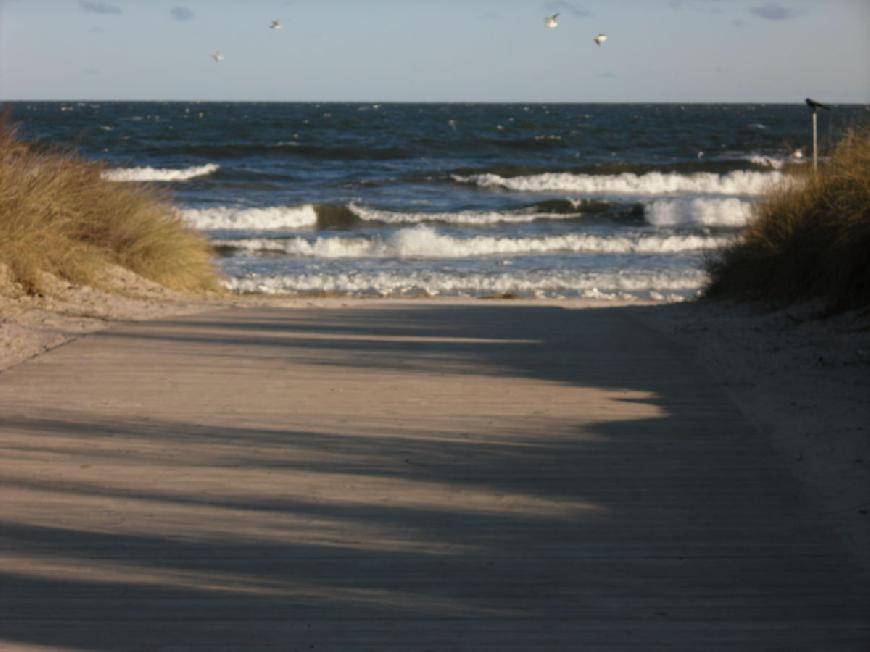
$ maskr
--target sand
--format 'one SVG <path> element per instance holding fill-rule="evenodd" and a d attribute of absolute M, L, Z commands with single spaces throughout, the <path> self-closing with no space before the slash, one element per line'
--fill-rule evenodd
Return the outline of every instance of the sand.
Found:
<path fill-rule="evenodd" d="M 105 290 L 71 284 L 49 276 L 45 277 L 49 290 L 46 296 L 34 296 L 24 293 L 21 287 L 12 282 L 6 267 L 0 264 L 0 372 L 64 344 L 83 334 L 102 330 L 122 321 L 141 320 L 200 311 L 212 304 L 220 304 L 220 297 L 206 300 L 175 293 L 119 267 L 110 269 Z"/>
<path fill-rule="evenodd" d="M 821 319 L 819 306 L 809 305 L 782 310 L 767 310 L 730 303 L 704 302 L 649 309 L 643 313 L 650 323 L 689 350 L 719 380 L 745 415 L 756 425 L 758 432 L 778 453 L 863 564 L 865 572 L 870 573 L 870 314 L 867 310 Z"/>
<path fill-rule="evenodd" d="M 164 641 L 148 620 L 160 620 L 181 638 L 239 646 L 253 632 L 299 643 L 322 649 L 345 649 L 354 635 L 409 650 L 424 639 L 441 650 L 454 635 L 503 649 L 575 649 L 657 642 L 671 649 L 693 642 L 707 649 L 803 642 L 810 649 L 830 634 L 841 649 L 862 649 L 851 582 L 868 576 L 870 335 L 866 313 L 808 321 L 806 311 L 766 312 L 724 304 L 644 305 L 562 301 L 401 301 L 218 299 L 202 302 L 157 292 L 124 298 L 68 287 L 60 300 L 6 299 L 2 306 L 5 373 L 0 374 L 0 403 L 7 406 L 5 440 L 22 462 L 7 457 L 3 473 L 15 496 L 5 518 L 12 544 L 3 571 L 28 600 L 0 604 L 23 618 L 9 640 L 121 650 L 86 621 L 97 605 L 130 639 L 132 648 Z M 42 605 L 76 622 L 65 629 L 28 625 Z M 174 608 L 212 620 L 166 623 Z M 142 606 L 144 623 L 124 622 L 133 604 Z M 516 555 L 497 551 L 513 540 Z M 433 613 L 453 624 L 432 624 Z"/>
<path fill-rule="evenodd" d="M 724 302 L 703 301 L 681 304 L 642 305 L 626 302 L 619 304 L 686 350 L 717 377 L 746 416 L 757 425 L 760 434 L 782 456 L 870 572 L 870 315 L 867 310 L 820 319 L 818 307 L 812 305 L 776 311 Z M 4 270 L 0 268 L 0 372 L 86 334 L 126 321 L 138 321 L 200 312 L 226 306 L 296 306 L 340 308 L 360 303 L 353 299 L 307 299 L 257 296 L 218 296 L 206 300 L 175 293 L 117 267 L 113 277 L 116 293 L 54 281 L 52 297 L 28 297 L 10 284 Z M 613 302 L 575 301 L 548 302 L 573 308 L 613 306 Z"/>

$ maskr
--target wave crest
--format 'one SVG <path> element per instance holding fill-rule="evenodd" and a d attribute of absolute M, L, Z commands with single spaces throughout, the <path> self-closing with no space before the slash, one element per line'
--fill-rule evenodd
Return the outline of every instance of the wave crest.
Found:
<path fill-rule="evenodd" d="M 391 272 L 304 273 L 272 276 L 251 276 L 226 280 L 226 288 L 239 292 L 255 292 L 271 294 L 330 293 L 365 296 L 414 296 L 418 295 L 483 296 L 498 294 L 512 294 L 530 296 L 553 296 L 607 299 L 658 299 L 662 297 L 677 299 L 690 297 L 698 293 L 706 281 L 706 274 L 697 270 L 634 272 L 600 272 L 580 274 L 566 270 L 525 273 L 477 273 L 465 274 L 425 271 Z"/>
<path fill-rule="evenodd" d="M 505 237 L 479 236 L 468 238 L 458 238 L 442 234 L 426 225 L 401 230 L 387 238 L 333 237 L 274 239 L 221 240 L 215 242 L 216 246 L 229 250 L 283 254 L 295 257 L 346 258 L 459 258 L 500 255 L 567 253 L 595 253 L 624 254 L 628 253 L 661 254 L 698 251 L 719 248 L 729 243 L 731 239 L 726 237 L 687 235 L 656 236 L 652 235 L 614 236 L 610 237 L 584 234 L 573 234 L 532 237 Z"/>
<path fill-rule="evenodd" d="M 653 196 L 685 193 L 731 195 L 759 195 L 786 178 L 779 172 L 733 171 L 725 174 L 703 172 L 687 174 L 651 172 L 644 174 L 626 173 L 614 175 L 598 175 L 563 173 L 548 173 L 516 177 L 504 177 L 493 174 L 485 174 L 465 176 L 451 175 L 455 181 L 485 188 L 496 188 L 525 192 L 568 192 L 590 194 L 644 195 Z"/>
<path fill-rule="evenodd" d="M 305 205 L 301 206 L 254 208 L 217 207 L 204 209 L 189 209 L 180 211 L 181 217 L 192 227 L 202 230 L 290 230 L 314 227 L 317 223 L 318 216 L 314 205 Z"/>
<path fill-rule="evenodd" d="M 110 181 L 127 182 L 139 182 L 160 181 L 164 182 L 179 181 L 185 181 L 197 177 L 210 175 L 220 169 L 218 164 L 210 164 L 182 169 L 166 169 L 146 167 L 122 168 L 109 170 L 101 174 L 103 178 Z"/>
<path fill-rule="evenodd" d="M 659 227 L 686 226 L 705 226 L 742 227 L 746 225 L 752 213 L 753 203 L 735 198 L 712 199 L 708 198 L 697 198 L 691 199 L 680 198 L 656 200 L 645 206 L 644 218 L 649 224 Z"/>
<path fill-rule="evenodd" d="M 362 220 L 379 222 L 387 224 L 416 224 L 426 222 L 435 222 L 471 225 L 483 225 L 505 223 L 528 223 L 536 220 L 551 219 L 571 219 L 576 217 L 583 207 L 582 202 L 572 202 L 575 208 L 574 212 L 568 212 L 563 205 L 551 207 L 552 211 L 543 210 L 539 212 L 536 207 L 514 211 L 467 211 L 432 213 L 422 212 L 406 212 L 390 211 L 366 207 L 355 203 L 350 204 L 350 209 Z"/>

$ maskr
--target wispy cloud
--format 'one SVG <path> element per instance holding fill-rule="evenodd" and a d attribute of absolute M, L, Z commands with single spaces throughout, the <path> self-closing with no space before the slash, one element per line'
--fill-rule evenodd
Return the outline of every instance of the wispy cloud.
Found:
<path fill-rule="evenodd" d="M 186 7 L 180 6 L 176 6 L 171 9 L 171 13 L 174 19 L 181 22 L 190 21 L 194 19 L 194 14 L 192 10 Z"/>
<path fill-rule="evenodd" d="M 562 13 L 571 15 L 575 17 L 587 17 L 591 15 L 591 13 L 573 3 L 566 0 L 556 0 L 558 1 L 548 2 L 544 7 L 545 10 L 556 13 Z"/>
<path fill-rule="evenodd" d="M 122 9 L 120 7 L 104 2 L 92 0 L 79 0 L 79 5 L 82 10 L 87 12 L 106 15 L 117 15 L 122 13 Z"/>
<path fill-rule="evenodd" d="M 737 18 L 739 19 L 733 19 L 730 21 L 733 26 L 739 28 L 743 28 L 746 24 L 746 22 L 742 19 Z"/>
<path fill-rule="evenodd" d="M 796 16 L 801 12 L 781 5 L 775 2 L 769 2 L 760 6 L 750 8 L 749 12 L 754 16 L 769 20 L 775 21 L 786 20 Z"/>

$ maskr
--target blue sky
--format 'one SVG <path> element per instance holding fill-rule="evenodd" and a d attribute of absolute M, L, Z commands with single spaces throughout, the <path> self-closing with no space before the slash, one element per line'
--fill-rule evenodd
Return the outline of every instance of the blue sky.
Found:
<path fill-rule="evenodd" d="M 0 0 L 0 99 L 145 99 L 324 101 L 717 101 L 794 102 L 810 96 L 834 102 L 870 103 L 870 0 L 438 0 Z M 553 30 L 544 29 L 543 17 L 558 10 L 561 25 Z M 597 32 L 606 32 L 611 39 L 600 49 L 591 41 Z M 267 28 L 273 18 L 281 19 L 285 28 L 275 33 Z M 226 58 L 217 65 L 209 54 L 219 48 Z"/>

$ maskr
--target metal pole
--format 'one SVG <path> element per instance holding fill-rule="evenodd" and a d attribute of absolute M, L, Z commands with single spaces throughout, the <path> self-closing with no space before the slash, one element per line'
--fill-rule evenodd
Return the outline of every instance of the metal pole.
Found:
<path fill-rule="evenodd" d="M 814 175 L 817 171 L 818 151 L 817 124 L 817 111 L 813 109 L 812 114 L 813 142 L 813 169 Z"/>

